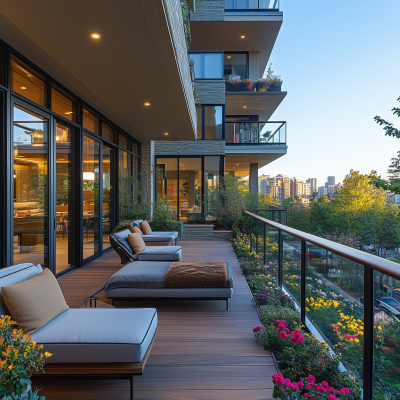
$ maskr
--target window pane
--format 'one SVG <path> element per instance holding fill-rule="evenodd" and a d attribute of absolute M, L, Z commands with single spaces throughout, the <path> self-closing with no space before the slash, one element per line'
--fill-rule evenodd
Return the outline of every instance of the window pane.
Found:
<path fill-rule="evenodd" d="M 115 140 L 114 133 L 114 129 L 109 126 L 103 122 L 102 125 L 102 137 L 111 142 L 114 142 Z"/>
<path fill-rule="evenodd" d="M 112 167 L 113 155 L 113 149 L 103 144 L 103 211 L 103 249 L 107 249 L 110 245 L 108 237 L 112 230 L 114 221 L 113 214 L 113 205 L 112 201 L 113 197 Z"/>
<path fill-rule="evenodd" d="M 99 119 L 95 116 L 85 109 L 83 109 L 83 127 L 91 132 L 97 134 L 98 136 L 99 132 Z"/>
<path fill-rule="evenodd" d="M 83 258 L 85 259 L 99 253 L 100 249 L 99 231 L 100 209 L 99 189 L 100 185 L 99 154 L 99 143 L 85 136 L 84 137 L 83 162 Z"/>
<path fill-rule="evenodd" d="M 202 106 L 196 106 L 197 122 L 197 139 L 202 139 Z"/>
<path fill-rule="evenodd" d="M 139 155 L 139 146 L 135 143 L 133 143 L 132 146 L 132 150 L 134 154 Z"/>
<path fill-rule="evenodd" d="M 131 213 L 132 214 L 134 205 L 133 192 L 132 164 L 132 155 L 129 153 L 119 149 L 119 166 L 118 173 L 119 195 L 119 220 L 122 221 L 130 218 Z"/>
<path fill-rule="evenodd" d="M 204 189 L 204 205 L 205 209 L 204 216 L 209 219 L 213 219 L 213 206 L 217 205 L 219 201 L 219 188 L 220 166 L 220 156 L 205 156 L 204 159 Z"/>
<path fill-rule="evenodd" d="M 223 126 L 222 122 L 223 116 L 223 106 L 204 106 L 204 138 L 210 140 L 222 140 Z"/>
<path fill-rule="evenodd" d="M 14 109 L 14 126 L 13 130 L 14 156 L 14 264 L 29 262 L 47 266 L 48 246 L 48 147 L 47 128 L 47 120 L 40 116 L 17 106 Z"/>
<path fill-rule="evenodd" d="M 180 220 L 184 221 L 190 218 L 195 219 L 201 218 L 201 168 L 202 160 L 199 158 L 179 158 L 179 194 Z"/>
<path fill-rule="evenodd" d="M 120 134 L 119 137 L 119 146 L 125 149 L 130 151 L 131 149 L 129 147 L 128 143 L 128 139 L 124 136 Z"/>
<path fill-rule="evenodd" d="M 54 89 L 52 87 L 51 92 L 51 110 L 67 119 L 72 120 L 70 121 L 75 121 L 75 102 L 74 102 Z"/>
<path fill-rule="evenodd" d="M 19 64 L 17 59 L 13 57 L 11 59 L 11 89 L 15 92 L 25 97 L 38 104 L 43 106 L 47 106 L 46 101 L 46 86 L 45 82 L 34 75 Z"/>
<path fill-rule="evenodd" d="M 203 54 L 199 53 L 191 53 L 190 56 L 193 60 L 194 61 L 195 77 L 196 79 L 200 79 L 204 78 L 204 65 L 203 60 L 204 62 Z"/>
<path fill-rule="evenodd" d="M 0 84 L 4 86 L 6 86 L 6 80 L 7 82 L 6 75 L 6 70 L 7 72 L 6 63 L 7 62 L 6 59 L 7 59 L 6 52 L 5 48 L 0 46 Z"/>
<path fill-rule="evenodd" d="M 178 173 L 178 163 L 177 158 L 157 158 L 157 198 L 160 197 L 164 198 L 166 197 L 170 200 L 171 208 L 175 215 L 177 215 L 178 195 L 178 185 L 177 181 Z"/>
<path fill-rule="evenodd" d="M 240 77 L 242 79 L 248 79 L 247 72 L 247 54 L 243 54 L 225 53 L 224 56 L 224 76 L 231 76 L 231 75 Z"/>
<path fill-rule="evenodd" d="M 205 54 L 205 78 L 210 79 L 221 79 L 223 78 L 222 73 L 222 61 L 223 57 L 222 53 L 208 53 L 210 54 Z"/>
<path fill-rule="evenodd" d="M 74 202 L 75 152 L 71 152 L 71 148 L 74 144 L 75 137 L 72 130 L 56 123 L 56 274 L 76 264 L 75 255 L 76 253 L 74 243 L 75 225 L 74 227 L 75 217 Z"/>

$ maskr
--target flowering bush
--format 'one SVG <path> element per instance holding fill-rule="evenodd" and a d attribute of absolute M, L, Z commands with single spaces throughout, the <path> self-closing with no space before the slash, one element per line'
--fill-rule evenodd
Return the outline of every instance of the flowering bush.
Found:
<path fill-rule="evenodd" d="M 353 400 L 354 398 L 349 389 L 345 387 L 343 387 L 339 390 L 329 385 L 328 381 L 323 381 L 319 384 L 316 383 L 316 379 L 313 375 L 309 375 L 304 381 L 293 382 L 289 379 L 285 379 L 281 373 L 272 376 L 274 384 L 274 391 L 273 396 L 276 398 L 291 400 L 295 400 L 299 399 L 306 400 Z"/>
<path fill-rule="evenodd" d="M 30 375 L 35 371 L 43 371 L 43 367 L 45 363 L 45 359 L 51 356 L 49 352 L 39 353 L 43 346 L 39 345 L 32 341 L 29 335 L 24 335 L 22 330 L 16 329 L 16 322 L 12 320 L 10 316 L 1 316 L 0 323 L 0 399 L 22 399 L 26 400 L 30 399 L 34 400 L 39 398 L 37 395 L 38 389 L 32 393 Z"/>

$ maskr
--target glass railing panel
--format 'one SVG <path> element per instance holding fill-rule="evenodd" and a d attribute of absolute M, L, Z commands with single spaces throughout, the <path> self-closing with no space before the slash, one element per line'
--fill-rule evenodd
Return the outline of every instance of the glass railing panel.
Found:
<path fill-rule="evenodd" d="M 363 346 L 364 324 L 364 266 L 339 256 L 313 244 L 306 243 L 306 324 L 312 333 L 321 335 L 335 353 L 341 357 L 342 364 L 351 374 L 354 379 L 361 383 L 363 378 L 363 357 L 364 351 Z"/>
<path fill-rule="evenodd" d="M 262 11 L 269 10 L 275 10 L 275 11 L 279 10 L 279 0 L 225 0 L 225 10 L 258 10 Z"/>
<path fill-rule="evenodd" d="M 374 399 L 396 399 L 400 398 L 400 294 L 400 281 L 381 273 L 374 271 L 374 361 Z"/>
<path fill-rule="evenodd" d="M 228 144 L 256 144 L 279 145 L 286 145 L 286 122 L 225 122 L 225 142 Z"/>
<path fill-rule="evenodd" d="M 301 304 L 301 239 L 286 233 L 281 232 L 283 248 L 282 254 L 283 258 L 282 263 L 282 276 L 283 286 L 292 297 L 296 300 L 299 305 Z"/>

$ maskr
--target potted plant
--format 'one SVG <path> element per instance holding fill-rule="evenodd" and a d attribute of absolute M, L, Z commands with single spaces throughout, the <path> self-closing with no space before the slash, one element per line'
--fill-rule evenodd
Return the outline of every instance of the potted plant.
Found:
<path fill-rule="evenodd" d="M 266 80 L 268 81 L 270 85 L 268 90 L 271 91 L 281 91 L 282 81 L 280 76 L 274 74 L 274 73 L 271 66 L 273 65 L 271 63 L 268 68 Z"/>
<path fill-rule="evenodd" d="M 237 75 L 237 77 L 233 76 L 230 78 L 229 76 L 225 76 L 224 78 L 226 85 L 226 91 L 249 91 L 253 90 L 254 81 L 250 79 L 241 80 Z"/>
<path fill-rule="evenodd" d="M 268 91 L 270 87 L 270 82 L 266 79 L 259 79 L 257 82 L 257 90 L 263 92 Z"/>

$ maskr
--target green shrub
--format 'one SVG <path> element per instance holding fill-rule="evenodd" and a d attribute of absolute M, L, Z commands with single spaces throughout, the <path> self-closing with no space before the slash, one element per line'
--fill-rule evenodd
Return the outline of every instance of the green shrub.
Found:
<path fill-rule="evenodd" d="M 131 229 L 131 222 L 133 222 L 133 218 L 132 220 L 124 220 L 120 222 L 119 223 L 114 229 L 113 232 L 114 233 L 127 229 Z"/>
<path fill-rule="evenodd" d="M 276 320 L 283 320 L 287 321 L 291 330 L 297 329 L 297 324 L 299 321 L 300 313 L 292 308 L 279 306 L 272 306 L 266 305 L 268 306 L 260 306 L 259 310 L 261 321 L 265 326 L 269 326 L 273 322 L 274 324 Z"/>
<path fill-rule="evenodd" d="M 177 231 L 180 235 L 181 240 L 183 237 L 183 223 L 180 221 L 170 221 L 164 222 L 154 221 L 154 219 L 149 223 L 153 231 L 164 231 L 166 232 Z"/>

